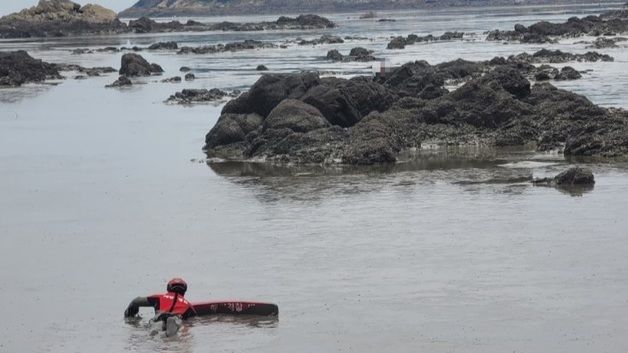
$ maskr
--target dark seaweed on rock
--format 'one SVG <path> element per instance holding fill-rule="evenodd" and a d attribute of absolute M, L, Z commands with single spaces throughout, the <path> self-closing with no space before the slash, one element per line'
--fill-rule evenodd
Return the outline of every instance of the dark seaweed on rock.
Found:
<path fill-rule="evenodd" d="M 607 109 L 595 105 L 584 97 L 555 87 L 547 83 L 533 85 L 525 78 L 533 72 L 532 65 L 497 57 L 489 62 L 472 62 L 461 60 L 434 65 L 419 61 L 405 65 L 384 76 L 347 78 L 321 78 L 315 73 L 263 75 L 249 91 L 226 105 L 217 123 L 206 136 L 205 150 L 208 156 L 234 160 L 256 158 L 279 162 L 370 164 L 395 162 L 399 151 L 427 143 L 466 144 L 494 146 L 517 146 L 535 143 L 540 151 L 563 147 L 565 155 L 623 156 L 628 152 L 628 114 L 625 110 Z M 465 84 L 453 92 L 447 92 L 443 87 L 444 82 L 451 79 L 467 80 Z"/>
<path fill-rule="evenodd" d="M 528 27 L 518 24 L 515 25 L 514 30 L 510 31 L 495 30 L 488 33 L 487 40 L 500 41 L 518 41 L 524 43 L 550 43 L 555 42 L 557 38 L 564 37 L 575 37 L 583 35 L 601 36 L 602 35 L 611 35 L 628 32 L 628 10 L 617 10 L 604 13 L 598 16 L 587 16 L 582 18 L 572 17 L 563 23 L 552 23 L 544 21 L 538 22 Z"/>

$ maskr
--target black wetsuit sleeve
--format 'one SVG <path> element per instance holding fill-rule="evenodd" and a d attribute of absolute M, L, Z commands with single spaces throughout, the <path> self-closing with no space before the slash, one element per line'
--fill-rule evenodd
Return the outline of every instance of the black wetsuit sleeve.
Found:
<path fill-rule="evenodd" d="M 158 310 L 159 302 L 155 297 L 137 297 L 130 303 L 124 313 L 124 318 L 132 317 L 138 314 L 140 307 L 152 307 L 156 310 Z"/>

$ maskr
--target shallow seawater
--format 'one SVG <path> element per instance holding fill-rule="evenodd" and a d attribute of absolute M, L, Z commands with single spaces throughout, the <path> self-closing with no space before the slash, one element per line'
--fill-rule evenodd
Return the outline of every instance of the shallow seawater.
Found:
<path fill-rule="evenodd" d="M 27 49 L 33 56 L 55 62 L 118 66 L 121 54 L 70 55 L 70 48 L 115 45 L 145 45 L 165 39 L 196 45 L 254 38 L 278 43 L 330 33 L 375 38 L 334 45 L 265 50 L 215 55 L 182 56 L 167 52 L 141 54 L 164 67 L 167 77 L 177 75 L 180 66 L 190 66 L 199 79 L 192 83 L 166 84 L 153 77 L 126 90 L 104 89 L 116 75 L 0 90 L 0 291 L 4 294 L 3 319 L 0 323 L 0 352 L 198 352 L 383 352 L 623 352 L 628 343 L 624 328 L 628 326 L 628 221 L 625 210 L 628 193 L 628 164 L 588 162 L 597 177 L 594 189 L 566 190 L 531 185 L 530 178 L 553 176 L 573 164 L 556 155 L 513 150 L 421 151 L 405 155 L 397 165 L 376 167 L 276 166 L 258 163 L 205 163 L 201 150 L 205 134 L 218 119 L 221 105 L 176 106 L 162 103 L 172 93 L 190 87 L 247 89 L 259 76 L 254 67 L 265 63 L 272 71 L 285 72 L 314 69 L 344 76 L 371 73 L 370 64 L 329 63 L 323 58 L 328 50 L 365 46 L 397 63 L 421 59 L 435 63 L 460 57 L 476 60 L 540 49 L 536 46 L 483 42 L 483 31 L 541 20 L 561 21 L 571 16 L 597 13 L 603 9 L 596 6 L 545 7 L 481 10 L 380 13 L 399 20 L 391 24 L 357 20 L 359 14 L 332 15 L 341 26 L 333 31 L 138 35 L 34 41 L 1 41 L 0 50 Z M 190 300 L 237 298 L 276 302 L 281 309 L 278 320 L 219 317 L 192 320 L 176 339 L 150 335 L 144 325 L 151 311 L 142 311 L 144 319 L 135 325 L 122 320 L 122 312 L 132 297 L 160 292 L 172 275 L 188 279 Z M 615 63 L 569 63 L 576 68 L 591 70 L 583 79 L 559 84 L 605 106 L 628 107 L 627 49 L 600 50 L 615 57 Z M 476 40 L 410 46 L 402 51 L 384 49 L 390 35 L 440 33 L 451 29 L 478 33 Z M 584 45 L 568 41 L 548 47 L 584 53 Z"/>

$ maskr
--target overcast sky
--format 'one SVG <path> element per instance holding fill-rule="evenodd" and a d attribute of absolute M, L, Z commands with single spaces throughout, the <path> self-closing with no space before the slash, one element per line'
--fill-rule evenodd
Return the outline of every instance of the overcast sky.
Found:
<path fill-rule="evenodd" d="M 21 10 L 21 9 L 33 6 L 37 4 L 39 0 L 0 0 L 0 15 L 4 15 Z M 118 12 L 127 8 L 133 5 L 138 0 L 72 0 L 82 5 L 89 3 L 95 3 L 111 9 Z"/>

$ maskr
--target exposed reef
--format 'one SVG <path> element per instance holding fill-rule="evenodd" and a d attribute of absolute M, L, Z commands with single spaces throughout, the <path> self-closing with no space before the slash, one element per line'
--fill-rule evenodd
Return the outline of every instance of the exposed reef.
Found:
<path fill-rule="evenodd" d="M 276 48 L 277 46 L 273 43 L 254 40 L 246 40 L 239 42 L 234 42 L 225 44 L 209 45 L 194 47 L 184 46 L 179 49 L 178 54 L 210 54 L 226 52 L 234 52 L 238 51 L 259 49 L 266 48 Z"/>
<path fill-rule="evenodd" d="M 462 32 L 446 32 L 440 36 L 427 35 L 425 36 L 420 36 L 413 34 L 411 34 L 406 37 L 399 36 L 392 39 L 387 46 L 387 49 L 404 49 L 408 45 L 419 43 L 431 42 L 440 41 L 459 40 L 463 39 L 464 33 Z"/>
<path fill-rule="evenodd" d="M 317 73 L 279 74 L 265 74 L 245 93 L 225 106 L 217 123 L 206 136 L 205 150 L 208 157 L 235 160 L 259 159 L 273 162 L 368 164 L 393 163 L 401 151 L 433 144 L 488 146 L 527 146 L 540 151 L 559 149 L 567 156 L 589 156 L 612 157 L 625 156 L 628 152 L 628 112 L 620 109 L 608 109 L 597 106 L 582 96 L 555 87 L 546 82 L 532 85 L 527 78 L 537 72 L 535 66 L 512 58 L 496 58 L 486 62 L 473 62 L 461 60 L 433 65 L 421 61 L 409 63 L 386 74 L 374 77 L 336 78 L 321 78 Z M 450 92 L 443 87 L 448 79 L 466 83 Z"/>
<path fill-rule="evenodd" d="M 572 17 L 563 23 L 552 23 L 545 21 L 538 22 L 528 27 L 517 23 L 514 27 L 514 30 L 508 31 L 495 30 L 488 33 L 487 40 L 498 41 L 517 41 L 523 43 L 555 43 L 559 38 L 570 37 L 576 37 L 584 35 L 596 36 L 611 35 L 628 32 L 628 10 L 615 10 L 603 13 L 598 16 L 591 15 L 582 18 Z"/>

